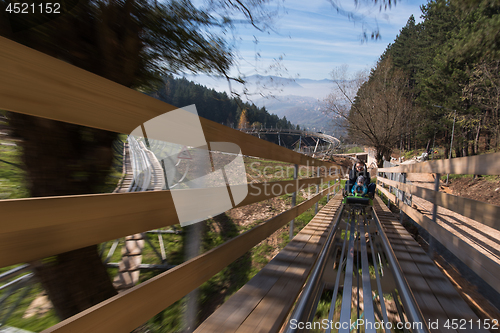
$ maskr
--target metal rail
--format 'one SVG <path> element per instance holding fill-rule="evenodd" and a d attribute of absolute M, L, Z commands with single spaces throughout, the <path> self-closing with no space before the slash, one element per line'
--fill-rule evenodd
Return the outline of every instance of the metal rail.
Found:
<path fill-rule="evenodd" d="M 335 145 L 340 145 L 340 140 L 332 136 L 327 134 L 309 131 L 295 130 L 291 129 L 271 128 L 243 128 L 239 130 L 248 134 L 273 134 L 294 135 L 298 135 L 306 137 L 314 137 L 319 138 L 327 142 L 331 143 Z"/>
<path fill-rule="evenodd" d="M 372 207 L 354 204 L 343 204 L 316 263 L 285 329 L 286 333 L 304 332 L 304 326 L 300 327 L 297 323 L 312 323 L 320 297 L 326 284 L 333 287 L 333 295 L 328 316 L 328 327 L 321 326 L 329 333 L 335 328 L 339 332 L 350 333 L 356 325 L 364 325 L 364 331 L 368 333 L 375 333 L 380 329 L 386 332 L 391 332 L 390 319 L 394 322 L 394 317 L 389 319 L 381 280 L 385 281 L 385 288 L 389 285 L 393 294 L 397 292 L 401 301 L 401 306 L 397 297 L 392 300 L 396 303 L 403 330 L 407 328 L 403 322 L 406 317 L 413 333 L 429 333 L 428 327 L 404 276 L 386 235 L 375 212 Z M 338 322 L 339 326 L 332 327 L 335 311 L 341 311 Z M 337 296 L 342 288 L 342 301 L 340 306 L 336 306 Z M 330 258 L 336 264 L 336 268 L 327 267 Z M 357 307 L 357 321 L 350 320 Z M 327 269 L 333 269 L 334 275 L 327 274 Z M 338 228 L 342 222 L 346 224 L 345 228 Z M 374 269 L 374 278 L 370 272 L 372 265 Z M 378 307 L 375 302 L 378 294 Z M 337 261 L 337 256 L 341 251 L 340 257 Z M 383 267 L 388 264 L 387 270 Z M 381 260 L 380 255 L 386 259 Z M 376 313 L 379 319 L 375 318 Z"/>
<path fill-rule="evenodd" d="M 1 282 L 10 278 L 16 275 L 18 275 L 29 270 L 30 269 L 28 264 L 24 264 L 10 270 L 1 274 L 0 275 L 0 282 Z"/>
<path fill-rule="evenodd" d="M 313 270 L 304 290 L 299 298 L 296 306 L 290 318 L 290 322 L 294 319 L 298 321 L 304 320 L 304 318 L 310 318 L 311 314 L 314 315 L 313 308 L 316 308 L 315 304 L 310 304 L 317 300 L 322 290 L 320 288 L 322 276 L 326 266 L 328 255 L 329 254 L 333 244 L 333 237 L 338 228 L 344 207 L 343 205 L 339 208 L 339 212 L 334 225 L 330 231 L 327 240 L 324 244 Z M 290 324 L 285 331 L 287 333 L 291 333 L 298 332 L 298 329 L 292 329 Z"/>
<path fill-rule="evenodd" d="M 126 192 L 132 192 L 158 190 L 164 189 L 166 184 L 165 171 L 161 170 L 160 174 L 155 170 L 155 166 L 161 168 L 161 166 L 152 150 L 153 149 L 159 152 L 167 147 L 167 143 L 156 140 L 146 140 L 146 146 L 142 140 L 137 140 L 133 135 L 129 135 L 127 139 L 129 144 L 130 162 L 133 175 L 133 178 Z M 176 230 L 152 230 L 140 234 L 140 240 L 133 236 L 133 239 L 125 238 L 125 245 L 127 241 L 134 242 L 144 240 L 151 248 L 160 260 L 161 265 L 143 264 L 139 264 L 136 268 L 140 270 L 161 270 L 165 271 L 176 266 L 168 265 L 166 261 L 166 251 L 163 239 L 163 234 L 171 233 L 178 234 Z M 121 239 L 116 239 L 113 243 L 104 262 L 107 267 L 120 268 L 120 263 L 109 262 Z M 152 234 L 157 234 L 160 248 L 159 252 L 148 237 Z M 122 257 L 122 262 L 126 262 L 123 266 L 128 267 L 127 254 Z M 115 280 L 116 284 L 121 283 L 121 279 Z M 103 251 L 104 249 L 106 244 L 103 244 Z M 124 273 L 119 271 L 119 275 Z M 117 288 L 122 288 L 121 284 Z"/>
<path fill-rule="evenodd" d="M 430 332 L 413 294 L 404 276 L 398 261 L 386 235 L 382 227 L 379 219 L 374 209 L 372 209 L 373 217 L 379 232 L 379 236 L 382 240 L 382 244 L 388 260 L 392 268 L 396 284 L 407 315 L 410 321 L 417 323 L 422 323 L 422 327 L 416 326 L 417 328 L 413 332 L 420 333 L 428 333 Z"/>

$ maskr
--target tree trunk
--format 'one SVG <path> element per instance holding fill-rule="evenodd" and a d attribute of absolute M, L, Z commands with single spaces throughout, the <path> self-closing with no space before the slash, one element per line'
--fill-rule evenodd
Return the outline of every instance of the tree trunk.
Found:
<path fill-rule="evenodd" d="M 376 149 L 376 153 L 377 167 L 379 168 L 383 168 L 383 152 L 377 148 Z"/>
<path fill-rule="evenodd" d="M 378 168 L 382 168 L 384 159 L 390 162 L 391 160 L 391 149 L 387 149 L 387 147 L 383 146 L 377 146 L 375 147 L 376 151 L 376 155 L 377 163 Z"/>
<path fill-rule="evenodd" d="M 64 319 L 68 318 L 78 313 L 115 295 L 116 291 L 113 287 L 111 281 L 98 253 L 96 245 L 60 254 L 45 262 L 39 261 L 32 263 L 31 267 L 44 288 L 46 290 L 51 301 L 59 318 Z"/>
<path fill-rule="evenodd" d="M 426 152 L 429 152 L 430 148 L 431 139 L 429 139 L 426 147 Z"/>
<path fill-rule="evenodd" d="M 478 125 L 474 142 L 474 145 L 473 154 L 476 155 L 479 153 L 479 141 L 481 125 L 481 120 Z"/>
<path fill-rule="evenodd" d="M 111 168 L 113 159 L 112 142 L 117 137 L 115 133 L 14 113 L 9 113 L 9 122 L 17 136 L 23 139 L 20 144 L 23 150 L 23 161 L 26 167 L 28 188 L 32 197 L 89 194 L 99 192 L 99 186 L 103 184 Z M 32 267 L 36 276 L 47 291 L 57 313 L 62 320 L 117 294 L 97 251 L 97 246 L 91 246 L 60 254 L 49 259 L 32 263 Z"/>
<path fill-rule="evenodd" d="M 445 148 L 444 157 L 445 159 L 449 158 L 449 152 L 450 154 L 449 146 L 450 138 L 448 134 L 448 132 L 446 132 L 445 135 L 444 144 Z"/>

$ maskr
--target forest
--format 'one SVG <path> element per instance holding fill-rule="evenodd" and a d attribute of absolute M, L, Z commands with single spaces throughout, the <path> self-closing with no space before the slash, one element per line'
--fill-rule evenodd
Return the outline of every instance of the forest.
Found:
<path fill-rule="evenodd" d="M 260 108 L 249 102 L 244 102 L 238 97 L 230 97 L 226 92 L 219 92 L 196 83 L 190 81 L 185 78 L 175 78 L 171 75 L 168 75 L 163 78 L 162 82 L 150 95 L 172 105 L 179 107 L 184 107 L 195 103 L 197 111 L 200 116 L 227 126 L 235 128 L 244 128 L 255 127 L 291 129 L 299 129 L 299 126 L 295 126 L 289 121 L 285 117 L 281 118 L 274 114 L 270 114 L 264 107 Z M 299 138 L 287 135 L 280 136 L 280 144 L 290 148 Z M 262 139 L 279 144 L 277 135 L 261 135 Z"/>
<path fill-rule="evenodd" d="M 330 96 L 327 102 L 328 110 L 340 116 L 348 129 L 350 140 L 375 147 L 379 158 L 383 156 L 388 160 L 393 150 L 431 149 L 440 146 L 445 148 L 445 157 L 460 157 L 498 150 L 500 130 L 499 114 L 500 92 L 499 56 L 500 44 L 500 5 L 498 1 L 480 0 L 459 1 L 435 0 L 421 6 L 423 21 L 417 24 L 412 15 L 393 43 L 389 45 L 367 77 L 350 80 L 351 86 L 339 85 L 340 94 Z M 349 95 L 349 89 L 356 92 L 350 100 L 347 107 L 342 107 L 341 99 Z M 451 155 L 449 150 L 452 144 Z"/>
<path fill-rule="evenodd" d="M 177 107 L 184 107 L 190 105 L 195 104 L 199 115 L 205 118 L 234 128 L 247 127 L 258 127 L 263 126 L 277 128 L 296 128 L 285 117 L 281 118 L 274 114 L 270 114 L 264 107 L 260 108 L 247 102 L 243 102 L 239 97 L 230 97 L 224 92 L 218 92 L 214 90 L 190 81 L 185 78 L 174 78 L 172 75 L 164 76 L 163 82 L 157 90 L 150 95 Z M 243 118 L 242 115 L 243 111 L 245 111 Z"/>

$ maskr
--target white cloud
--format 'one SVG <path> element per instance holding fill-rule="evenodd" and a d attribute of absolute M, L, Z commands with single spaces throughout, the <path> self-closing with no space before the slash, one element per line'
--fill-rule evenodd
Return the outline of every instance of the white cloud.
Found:
<path fill-rule="evenodd" d="M 292 77 L 298 75 L 303 78 L 320 79 L 328 77 L 328 73 L 335 67 L 347 63 L 352 72 L 374 65 L 389 43 L 391 43 L 413 13 L 418 24 L 421 12 L 419 6 L 428 0 L 400 0 L 388 10 L 378 11 L 378 4 L 364 2 L 355 9 L 354 0 L 342 0 L 341 5 L 346 10 L 355 10 L 355 13 L 365 17 L 359 21 L 350 20 L 344 15 L 339 15 L 327 0 L 287 0 L 283 2 L 284 9 L 275 21 L 275 27 L 278 32 L 264 33 L 260 32 L 250 26 L 243 25 L 238 27 L 238 40 L 236 44 L 242 59 L 237 60 L 241 72 L 250 75 L 260 71 L 261 74 L 274 63 L 274 59 L 285 53 L 282 65 L 288 69 L 288 75 Z M 365 31 L 369 34 L 378 27 L 382 37 L 378 40 L 370 40 L 365 43 L 361 43 L 361 35 Z M 255 61 L 256 51 L 261 55 Z M 238 72 L 233 68 L 233 74 Z M 254 43 L 256 36 L 258 43 Z"/>

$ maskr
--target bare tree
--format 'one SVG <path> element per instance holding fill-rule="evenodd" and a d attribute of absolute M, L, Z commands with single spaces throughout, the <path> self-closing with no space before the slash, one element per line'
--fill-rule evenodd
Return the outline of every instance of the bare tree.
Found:
<path fill-rule="evenodd" d="M 409 97 L 408 80 L 401 70 L 394 68 L 390 58 L 386 58 L 378 63 L 368 80 L 364 73 L 358 73 L 355 77 L 348 78 L 346 66 L 336 70 L 331 74 L 336 84 L 336 89 L 326 100 L 327 110 L 333 114 L 342 121 L 348 132 L 350 138 L 355 141 L 375 148 L 379 166 L 382 165 L 383 157 L 389 160 L 393 148 L 397 143 L 403 125 L 410 115 L 411 105 Z"/>

